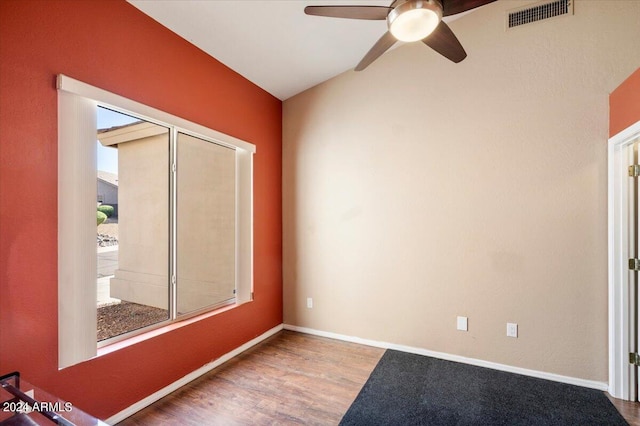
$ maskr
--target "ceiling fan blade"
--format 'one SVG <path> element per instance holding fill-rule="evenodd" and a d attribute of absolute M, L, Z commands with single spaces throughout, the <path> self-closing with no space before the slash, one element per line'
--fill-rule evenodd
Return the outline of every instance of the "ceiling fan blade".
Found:
<path fill-rule="evenodd" d="M 497 0 L 442 0 L 443 8 L 443 16 L 453 15 L 467 11 L 496 1 Z"/>
<path fill-rule="evenodd" d="M 382 6 L 306 6 L 304 12 L 308 15 L 353 19 L 374 20 L 386 20 L 388 14 L 391 10 L 391 8 Z"/>
<path fill-rule="evenodd" d="M 363 70 L 373 62 L 391 47 L 394 45 L 397 40 L 391 33 L 387 31 L 376 43 L 369 51 L 365 56 L 355 68 L 355 71 L 359 71 Z"/>
<path fill-rule="evenodd" d="M 421 41 L 437 52 L 454 62 L 457 63 L 466 58 L 467 54 L 459 41 L 448 25 L 443 21 L 441 21 L 437 28 L 429 36 Z"/>

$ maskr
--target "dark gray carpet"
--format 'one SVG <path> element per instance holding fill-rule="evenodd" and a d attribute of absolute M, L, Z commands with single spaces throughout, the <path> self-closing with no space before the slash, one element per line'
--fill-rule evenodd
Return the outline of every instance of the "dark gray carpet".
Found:
<path fill-rule="evenodd" d="M 499 425 L 628 425 L 602 391 L 555 382 L 397 351 L 387 350 L 357 397 L 341 421 L 341 425 Z"/>

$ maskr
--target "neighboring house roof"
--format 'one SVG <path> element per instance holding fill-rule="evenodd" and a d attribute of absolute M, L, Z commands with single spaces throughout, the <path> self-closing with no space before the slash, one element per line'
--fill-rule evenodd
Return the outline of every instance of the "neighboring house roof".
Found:
<path fill-rule="evenodd" d="M 122 125 L 114 126 L 107 128 L 97 129 L 98 134 L 110 132 L 111 131 L 129 127 L 145 122 L 144 120 L 138 120 L 136 121 Z"/>
<path fill-rule="evenodd" d="M 116 174 L 104 171 L 98 170 L 97 173 L 97 178 L 102 181 L 117 187 L 118 185 L 118 175 Z"/>
<path fill-rule="evenodd" d="M 117 149 L 120 143 L 125 143 L 164 134 L 168 137 L 169 131 L 167 127 L 146 121 L 141 120 L 132 123 L 120 126 L 116 126 L 105 129 L 99 129 L 97 132 L 97 140 L 105 147 L 111 147 Z"/>

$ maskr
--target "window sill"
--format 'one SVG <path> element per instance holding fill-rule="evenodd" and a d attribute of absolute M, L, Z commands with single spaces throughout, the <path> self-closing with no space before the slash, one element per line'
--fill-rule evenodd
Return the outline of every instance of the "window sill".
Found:
<path fill-rule="evenodd" d="M 231 304 L 217 309 L 200 314 L 196 316 L 172 322 L 164 326 L 159 327 L 104 346 L 97 349 L 97 358 L 109 354 L 119 350 L 142 342 L 170 332 L 217 315 L 227 312 L 251 301 Z"/>

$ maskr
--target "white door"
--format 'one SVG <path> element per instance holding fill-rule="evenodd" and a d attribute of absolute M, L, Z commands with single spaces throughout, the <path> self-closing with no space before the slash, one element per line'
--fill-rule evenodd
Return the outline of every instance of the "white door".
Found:
<path fill-rule="evenodd" d="M 638 331 L 640 330 L 639 320 L 640 316 L 638 310 L 640 262 L 640 163 L 639 154 L 640 138 L 636 138 L 628 145 L 628 156 L 630 164 L 628 171 L 629 179 L 629 223 L 628 227 L 629 245 L 629 255 L 630 259 L 629 268 L 629 298 L 628 302 L 630 315 L 629 338 L 631 353 L 636 354 L 634 362 L 630 357 L 631 367 L 629 381 L 631 391 L 628 398 L 632 401 L 637 401 L 640 394 L 638 371 L 640 363 L 640 352 Z"/>
<path fill-rule="evenodd" d="M 639 164 L 640 121 L 609 139 L 608 149 L 609 219 L 609 393 L 616 398 L 634 401 L 638 401 L 638 368 L 631 360 L 630 354 L 638 353 L 638 305 L 637 300 L 640 265 L 640 255 L 639 238 L 640 224 L 637 216 L 640 211 L 640 181 L 639 170 L 634 170 L 633 166 Z"/>
<path fill-rule="evenodd" d="M 629 266 L 628 293 L 629 298 L 628 303 L 630 316 L 629 327 L 629 339 L 630 353 L 638 354 L 638 276 L 640 268 L 639 233 L 639 225 L 638 218 L 640 210 L 639 184 L 640 182 L 640 164 L 638 160 L 638 146 L 640 142 L 637 139 L 628 145 L 628 149 L 627 157 L 629 161 L 628 176 L 629 176 L 628 195 L 629 202 L 628 239 Z M 630 388 L 629 399 L 632 401 L 638 401 L 638 369 L 637 360 L 631 366 L 629 381 Z"/>

